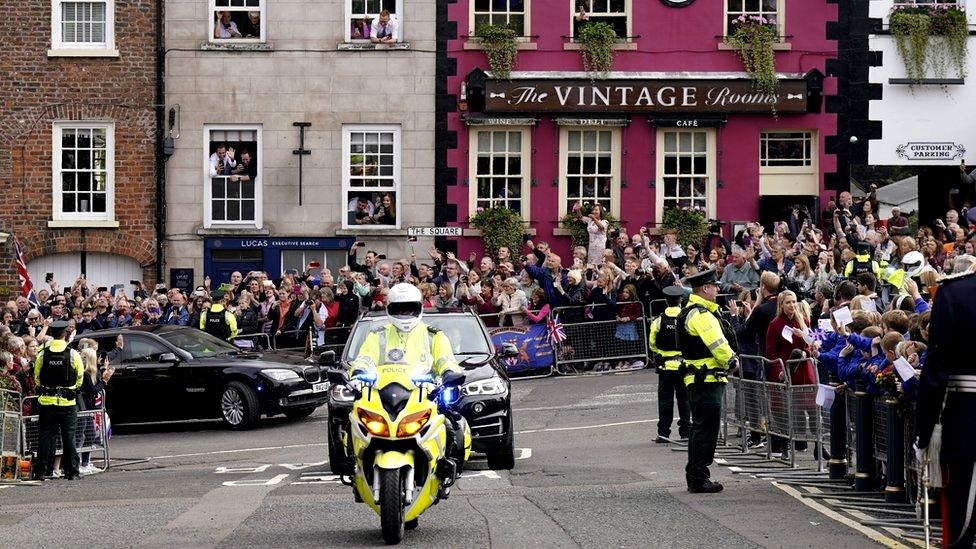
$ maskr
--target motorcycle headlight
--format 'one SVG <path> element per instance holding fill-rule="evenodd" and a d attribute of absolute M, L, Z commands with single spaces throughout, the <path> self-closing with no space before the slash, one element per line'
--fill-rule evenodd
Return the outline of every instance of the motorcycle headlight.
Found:
<path fill-rule="evenodd" d="M 430 409 L 408 415 L 401 421 L 397 428 L 397 436 L 398 438 L 414 436 L 430 419 L 431 412 Z"/>
<path fill-rule="evenodd" d="M 337 384 L 332 386 L 331 391 L 331 396 L 333 400 L 341 402 L 350 402 L 355 399 L 354 395 L 351 390 L 347 386 Z"/>
<path fill-rule="evenodd" d="M 505 393 L 506 389 L 502 379 L 497 377 L 471 382 L 462 386 L 461 391 L 465 396 L 486 395 L 493 395 Z"/>
<path fill-rule="evenodd" d="M 359 422 L 368 432 L 376 436 L 388 437 L 390 435 L 389 426 L 386 420 L 380 415 L 361 408 L 358 411 Z"/>
<path fill-rule="evenodd" d="M 292 370 L 284 369 L 263 369 L 261 373 L 271 379 L 278 381 L 283 381 L 295 379 L 301 379 L 298 373 Z"/>

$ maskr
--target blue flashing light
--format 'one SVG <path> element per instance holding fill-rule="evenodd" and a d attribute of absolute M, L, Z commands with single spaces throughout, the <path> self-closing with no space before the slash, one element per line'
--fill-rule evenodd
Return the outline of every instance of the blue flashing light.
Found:
<path fill-rule="evenodd" d="M 439 396 L 442 405 L 449 406 L 457 400 L 459 395 L 455 387 L 444 387 L 441 392 Z"/>
<path fill-rule="evenodd" d="M 434 379 L 432 375 L 428 374 L 425 375 L 413 377 L 411 381 L 414 385 L 418 386 L 424 383 L 433 383 Z"/>

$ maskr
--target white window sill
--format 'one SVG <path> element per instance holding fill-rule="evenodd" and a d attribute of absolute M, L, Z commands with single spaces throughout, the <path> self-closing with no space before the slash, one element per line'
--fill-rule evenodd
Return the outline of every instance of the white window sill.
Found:
<path fill-rule="evenodd" d="M 483 50 L 485 49 L 480 40 L 474 37 L 471 38 L 463 44 L 463 50 Z M 518 39 L 516 46 L 517 50 L 538 50 L 538 44 L 533 42 L 526 41 L 522 41 L 522 39 Z"/>
<path fill-rule="evenodd" d="M 253 226 L 239 225 L 231 225 L 221 226 L 215 224 L 208 228 L 198 227 L 195 233 L 199 236 L 270 236 L 270 230 L 266 228 L 257 228 Z"/>
<path fill-rule="evenodd" d="M 616 42 L 613 48 L 616 51 L 635 51 L 639 48 L 635 42 Z M 578 51 L 583 49 L 583 45 L 581 43 L 573 42 L 568 42 L 563 44 L 563 50 L 574 50 Z"/>
<path fill-rule="evenodd" d="M 466 237 L 470 236 L 473 237 L 482 237 L 482 231 L 478 229 L 467 228 L 462 230 L 462 235 Z M 523 228 L 523 235 L 536 236 L 538 231 L 534 228 Z"/>
<path fill-rule="evenodd" d="M 410 43 L 405 42 L 401 42 L 389 44 L 366 42 L 341 42 L 337 44 L 337 50 L 342 51 L 365 51 L 388 50 L 410 50 Z"/>
<path fill-rule="evenodd" d="M 782 42 L 777 42 L 772 44 L 772 49 L 775 51 L 792 51 L 792 46 L 790 43 Z M 723 51 L 734 51 L 738 49 L 734 46 L 720 41 L 717 45 L 717 49 Z"/>
<path fill-rule="evenodd" d="M 52 48 L 47 51 L 47 57 L 71 57 L 80 58 L 87 57 L 91 58 L 102 57 L 108 57 L 117 58 L 121 55 L 118 49 L 86 49 L 82 48 L 78 49 L 66 48 Z"/>
<path fill-rule="evenodd" d="M 119 221 L 97 220 L 80 220 L 52 220 L 47 222 L 47 228 L 69 228 L 92 229 L 114 229 L 119 227 Z"/>
<path fill-rule="evenodd" d="M 349 236 L 354 237 L 367 235 L 371 238 L 378 237 L 408 237 L 408 229 L 397 229 L 393 228 L 381 229 L 372 229 L 364 227 L 361 228 L 336 229 L 335 236 Z"/>
<path fill-rule="evenodd" d="M 259 52 L 273 52 L 274 48 L 272 43 L 260 42 L 203 42 L 200 47 L 200 51 L 236 51 Z"/>

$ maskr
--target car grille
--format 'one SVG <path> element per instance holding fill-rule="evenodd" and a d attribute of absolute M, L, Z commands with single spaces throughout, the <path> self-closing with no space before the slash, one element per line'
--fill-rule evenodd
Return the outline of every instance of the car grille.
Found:
<path fill-rule="evenodd" d="M 504 434 L 504 429 L 503 418 L 499 417 L 483 422 L 475 423 L 471 424 L 472 436 L 474 438 L 479 438 L 487 436 L 496 436 Z"/>
<path fill-rule="evenodd" d="M 303 377 L 307 383 L 317 383 L 321 381 L 321 370 L 317 367 L 305 367 L 303 370 Z"/>

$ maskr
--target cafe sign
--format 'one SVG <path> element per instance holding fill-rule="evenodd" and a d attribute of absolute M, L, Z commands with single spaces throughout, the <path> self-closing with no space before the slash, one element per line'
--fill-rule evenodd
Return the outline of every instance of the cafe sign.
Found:
<path fill-rule="evenodd" d="M 542 113 L 634 113 L 638 114 L 671 113 L 805 113 L 807 109 L 807 81 L 799 79 L 780 80 L 776 93 L 769 94 L 753 89 L 752 80 L 699 80 L 695 79 L 671 80 L 630 79 L 610 80 L 565 79 L 539 80 L 487 80 L 485 94 L 485 113 L 537 112 Z"/>

